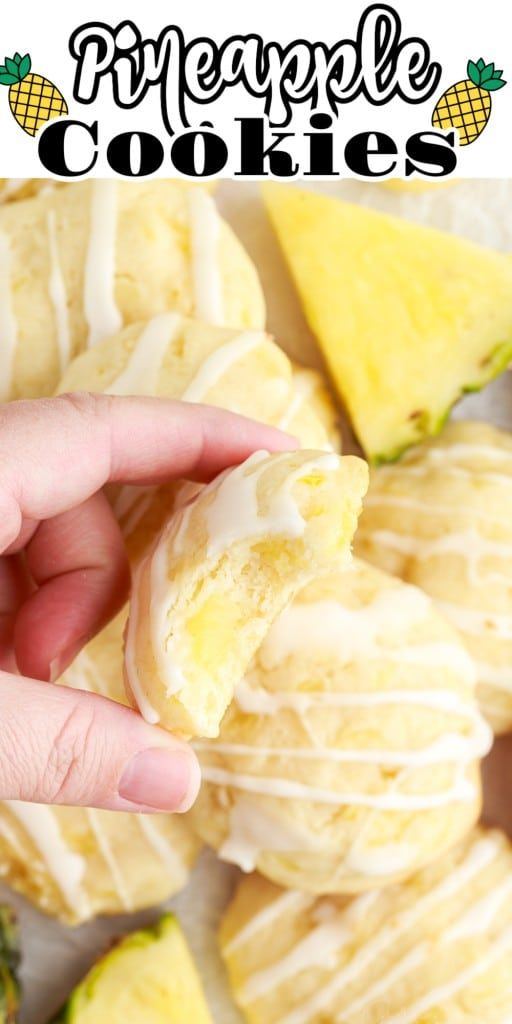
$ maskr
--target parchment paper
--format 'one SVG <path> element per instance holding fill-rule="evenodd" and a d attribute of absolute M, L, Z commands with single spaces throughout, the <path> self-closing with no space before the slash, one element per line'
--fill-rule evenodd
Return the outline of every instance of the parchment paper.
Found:
<path fill-rule="evenodd" d="M 50 1014 L 58 1008 L 76 982 L 114 937 L 156 918 L 156 909 L 135 915 L 104 919 L 70 930 L 43 916 L 2 886 L 0 895 L 18 908 L 22 931 L 24 1000 L 21 1024 L 45 1024 Z M 512 251 L 512 182 L 462 182 L 434 193 L 401 194 L 354 182 L 336 183 L 327 189 L 353 201 L 358 200 L 463 234 L 475 241 Z M 270 329 L 291 356 L 306 364 L 321 367 L 322 359 L 306 324 L 272 232 L 261 207 L 256 185 L 224 182 L 217 197 L 222 210 L 257 263 L 267 298 Z M 204 851 L 185 891 L 167 904 L 178 913 L 196 957 L 216 1024 L 241 1024 L 241 1018 L 234 1007 L 227 988 L 224 970 L 216 947 L 215 934 L 218 920 L 236 880 L 237 870 L 221 864 L 212 852 Z M 484 767 L 486 820 L 512 831 L 512 738 L 498 740 Z M 457 407 L 454 416 L 487 419 L 502 427 L 512 429 L 512 374 L 506 373 L 481 395 L 472 395 Z"/>

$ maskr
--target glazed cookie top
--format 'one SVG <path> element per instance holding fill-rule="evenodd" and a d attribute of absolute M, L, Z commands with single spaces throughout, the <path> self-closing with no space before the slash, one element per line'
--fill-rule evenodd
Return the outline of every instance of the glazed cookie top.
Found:
<path fill-rule="evenodd" d="M 500 732 L 512 725 L 512 668 L 512 435 L 488 424 L 462 421 L 448 424 L 441 437 L 411 451 L 393 466 L 379 468 L 373 472 L 356 542 L 357 553 L 379 566 L 420 586 L 433 597 L 442 613 L 460 633 L 477 665 L 481 706 L 495 728 Z"/>
<path fill-rule="evenodd" d="M 367 467 L 360 459 L 304 450 L 281 454 L 256 453 L 238 467 L 225 472 L 175 513 L 150 555 L 143 561 L 135 577 L 126 643 L 126 673 L 131 695 L 147 719 L 189 734 L 215 735 L 233 691 L 270 624 L 298 588 L 319 571 L 346 562 L 367 478 Z"/>
<path fill-rule="evenodd" d="M 235 998 L 251 1024 L 367 1024 L 417 1024 L 424 1021 L 457 1024 L 508 1020 L 512 1011 L 510 972 L 512 965 L 512 852 L 503 833 L 475 830 L 460 846 L 405 882 L 355 898 L 325 897 L 319 899 L 297 891 L 283 891 L 255 874 L 242 881 L 221 925 L 220 942 Z"/>
<path fill-rule="evenodd" d="M 214 323 L 246 328 L 263 326 L 265 314 L 263 297 L 255 268 L 228 226 L 221 219 L 212 198 L 201 188 L 163 180 L 140 184 L 97 180 L 59 187 L 19 202 L 0 205 L 0 277 L 2 348 L 0 355 L 0 375 L 3 398 L 33 397 L 50 394 L 73 356 L 121 329 L 123 325 L 139 321 L 171 309 Z"/>
<path fill-rule="evenodd" d="M 491 735 L 475 704 L 475 667 L 454 630 L 444 621 L 426 594 L 356 559 L 346 569 L 321 576 L 303 587 L 270 627 L 243 680 L 239 682 L 217 740 L 196 743 L 205 784 L 191 819 L 202 837 L 216 846 L 222 857 L 250 871 L 256 868 L 285 885 L 292 878 L 304 889 L 339 891 L 369 887 L 408 874 L 456 841 L 478 815 L 480 790 L 476 764 L 490 748 Z"/>

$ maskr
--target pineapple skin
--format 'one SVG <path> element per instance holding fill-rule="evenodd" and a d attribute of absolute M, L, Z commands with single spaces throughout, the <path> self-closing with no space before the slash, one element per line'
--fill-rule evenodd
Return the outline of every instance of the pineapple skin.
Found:
<path fill-rule="evenodd" d="M 467 392 L 478 391 L 503 371 L 512 359 L 512 265 L 509 258 L 469 243 L 457 237 L 312 192 L 272 183 L 262 186 L 265 203 L 297 287 L 311 329 L 315 333 L 361 445 L 372 464 L 394 461 L 408 448 L 440 432 L 454 404 Z"/>
<path fill-rule="evenodd" d="M 100 959 L 77 986 L 62 1009 L 47 1024 L 121 1024 L 121 1018 L 116 1011 L 115 1002 L 118 993 L 123 992 L 122 1006 L 117 1007 L 123 1012 L 122 1024 L 142 1024 L 142 1013 L 148 1012 L 148 1021 L 171 1021 L 175 1024 L 213 1024 L 205 999 L 200 979 L 177 918 L 172 913 L 166 913 L 152 926 L 129 934 Z M 142 987 L 147 979 L 147 989 L 141 1003 Z M 145 968 L 148 979 L 143 978 Z M 151 977 L 150 967 L 155 968 Z"/>
<path fill-rule="evenodd" d="M 18 980 L 18 972 L 20 961 L 18 930 L 14 913 L 8 906 L 0 906 L 0 1024 L 17 1024 L 20 995 L 20 988 Z"/>

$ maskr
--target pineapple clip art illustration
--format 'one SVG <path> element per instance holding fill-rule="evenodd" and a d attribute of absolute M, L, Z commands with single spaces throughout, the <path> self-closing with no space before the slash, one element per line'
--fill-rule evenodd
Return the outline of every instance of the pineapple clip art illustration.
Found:
<path fill-rule="evenodd" d="M 503 71 L 495 69 L 494 63 L 486 64 L 481 57 L 476 63 L 470 60 L 467 65 L 467 79 L 457 82 L 444 92 L 437 104 L 432 116 L 432 125 L 443 130 L 454 128 L 458 130 L 460 146 L 472 144 L 481 134 L 489 121 L 492 106 L 491 93 L 504 87 L 506 83 L 502 78 Z"/>
<path fill-rule="evenodd" d="M 66 115 L 68 111 L 67 103 L 59 90 L 51 81 L 40 75 L 31 72 L 31 59 L 29 54 L 22 56 L 17 52 L 13 58 L 5 58 L 5 63 L 0 68 L 0 83 L 9 87 L 9 102 L 12 114 L 22 130 L 33 137 L 51 119 Z"/>

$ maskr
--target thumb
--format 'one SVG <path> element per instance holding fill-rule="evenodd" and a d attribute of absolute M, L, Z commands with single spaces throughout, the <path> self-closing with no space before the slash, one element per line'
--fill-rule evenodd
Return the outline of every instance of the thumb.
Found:
<path fill-rule="evenodd" d="M 199 787 L 199 766 L 192 749 L 157 727 L 148 725 L 137 712 L 100 696 L 0 672 L 0 700 L 2 727 L 0 731 L 0 799 L 18 799 L 41 803 L 81 805 L 124 811 L 186 811 L 192 805 Z"/>

